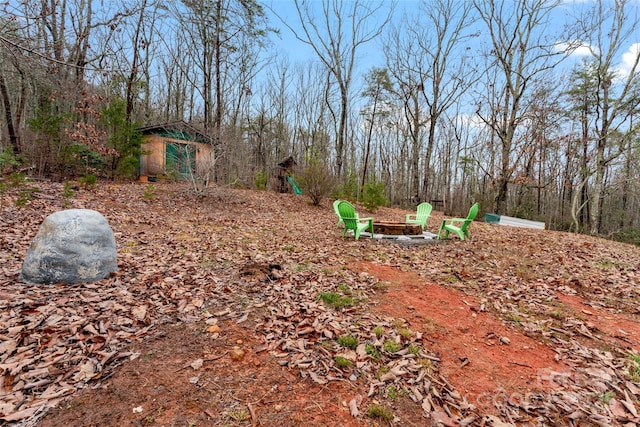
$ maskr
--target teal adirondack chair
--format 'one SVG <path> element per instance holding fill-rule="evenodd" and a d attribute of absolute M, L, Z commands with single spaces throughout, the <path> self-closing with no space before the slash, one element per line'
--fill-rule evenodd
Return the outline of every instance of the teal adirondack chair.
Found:
<path fill-rule="evenodd" d="M 479 203 L 476 202 L 470 209 L 467 218 L 454 218 L 444 219 L 441 224 L 438 234 L 438 239 L 446 239 L 449 237 L 449 233 L 454 233 L 462 240 L 470 237 L 469 230 L 468 231 L 469 226 L 476 216 L 479 209 Z"/>
<path fill-rule="evenodd" d="M 373 218 L 359 218 L 358 214 L 356 213 L 353 205 L 346 201 L 341 201 L 336 205 L 341 219 L 344 225 L 343 236 L 346 236 L 347 230 L 352 230 L 357 241 L 362 231 L 369 229 L 371 233 L 371 237 L 373 238 Z"/>
<path fill-rule="evenodd" d="M 415 214 L 406 214 L 405 223 L 412 224 L 420 224 L 423 230 L 427 228 L 427 223 L 432 211 L 432 204 L 425 202 L 418 204 L 417 209 Z"/>

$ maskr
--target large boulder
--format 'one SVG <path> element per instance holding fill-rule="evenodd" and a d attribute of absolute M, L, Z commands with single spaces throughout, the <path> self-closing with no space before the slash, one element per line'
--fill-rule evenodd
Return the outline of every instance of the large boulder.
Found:
<path fill-rule="evenodd" d="M 113 232 L 106 219 L 98 211 L 83 209 L 71 209 L 57 212 L 48 216 L 43 222 L 26 255 L 21 274 L 21 280 L 25 282 L 42 284 L 59 283 L 71 284 L 85 282 L 92 282 L 107 277 L 113 272 L 117 270 L 117 255 L 115 238 Z"/>

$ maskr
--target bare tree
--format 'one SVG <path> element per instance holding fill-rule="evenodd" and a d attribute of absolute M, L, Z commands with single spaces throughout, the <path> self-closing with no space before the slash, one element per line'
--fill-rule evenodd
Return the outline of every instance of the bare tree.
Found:
<path fill-rule="evenodd" d="M 568 115 L 580 126 L 574 139 L 576 146 L 574 150 L 575 154 L 571 158 L 567 155 L 567 169 L 570 162 L 573 158 L 577 158 L 578 182 L 571 198 L 571 214 L 574 230 L 578 232 L 584 231 L 585 227 L 589 227 L 590 218 L 588 214 L 589 202 L 589 187 L 588 182 L 592 174 L 590 167 L 590 160 L 593 150 L 591 132 L 591 123 L 593 119 L 597 101 L 598 83 L 597 74 L 594 63 L 584 61 L 573 70 L 570 76 L 568 90 L 564 93 L 568 104 Z M 573 182 L 567 175 L 568 183 Z M 573 184 L 568 186 L 573 189 Z"/>
<path fill-rule="evenodd" d="M 400 151 L 404 156 L 400 161 L 406 164 L 408 182 L 403 184 L 409 193 L 404 203 L 408 201 L 412 204 L 418 203 L 420 196 L 420 155 L 424 142 L 425 126 L 427 122 L 427 107 L 421 94 L 424 90 L 424 80 L 428 68 L 424 54 L 420 49 L 416 37 L 407 37 L 404 29 L 412 26 L 406 15 L 400 25 L 393 27 L 384 43 L 384 48 L 388 69 L 395 83 L 393 89 L 396 99 L 401 105 L 402 119 L 397 121 L 398 129 L 408 145 L 405 150 Z"/>
<path fill-rule="evenodd" d="M 365 77 L 365 89 L 362 94 L 367 98 L 369 102 L 361 114 L 364 118 L 364 124 L 366 125 L 364 147 L 362 173 L 360 185 L 362 190 L 366 182 L 367 175 L 372 148 L 372 142 L 374 129 L 378 130 L 381 128 L 380 124 L 380 120 L 387 116 L 390 102 L 389 95 L 392 89 L 392 84 L 387 69 L 373 68 Z"/>
<path fill-rule="evenodd" d="M 565 56 L 557 48 L 556 34 L 549 29 L 549 15 L 559 3 L 558 1 L 534 0 L 519 0 L 512 2 L 503 2 L 495 0 L 474 0 L 474 4 L 487 30 L 489 42 L 488 50 L 489 68 L 494 71 L 487 74 L 495 77 L 494 82 L 489 84 L 491 99 L 486 94 L 481 94 L 477 114 L 492 131 L 498 145 L 499 166 L 494 181 L 496 192 L 494 209 L 498 213 L 505 213 L 509 185 L 517 163 L 527 141 L 522 138 L 518 131 L 526 115 L 526 97 L 534 80 L 553 68 Z"/>
<path fill-rule="evenodd" d="M 427 140 L 424 158 L 424 173 L 421 198 L 425 200 L 430 190 L 431 170 L 431 161 L 436 143 L 436 129 L 441 116 L 458 101 L 477 80 L 479 74 L 472 58 L 470 46 L 465 45 L 468 39 L 477 37 L 477 34 L 464 33 L 475 22 L 471 14 L 473 6 L 471 2 L 452 0 L 438 0 L 434 1 L 422 1 L 421 12 L 414 25 L 409 25 L 409 37 L 413 37 L 417 40 L 420 54 L 426 57 L 426 68 L 421 80 L 424 83 L 420 86 L 428 109 L 427 122 Z M 427 22 L 421 23 L 422 16 L 427 17 Z"/>
<path fill-rule="evenodd" d="M 318 18 L 311 6 L 315 2 L 304 0 L 295 0 L 296 10 L 303 31 L 296 31 L 286 20 L 281 18 L 282 23 L 290 29 L 298 40 L 312 47 L 320 60 L 327 68 L 337 83 L 340 93 L 340 99 L 339 120 L 336 145 L 336 172 L 339 179 L 342 175 L 345 141 L 348 131 L 349 100 L 357 51 L 361 46 L 377 37 L 391 18 L 393 4 L 390 3 L 389 12 L 381 19 L 376 15 L 383 9 L 384 3 L 378 2 L 374 5 L 370 2 L 366 3 L 360 0 L 345 2 L 341 0 L 328 0 L 322 2 L 322 16 Z"/>
<path fill-rule="evenodd" d="M 19 50 L 15 49 L 11 39 L 15 43 L 19 38 L 19 32 L 15 25 L 9 21 L 2 21 L 0 25 L 2 37 L 0 41 L 0 98 L 4 112 L 5 125 L 9 139 L 9 142 L 14 154 L 19 155 L 21 151 L 20 138 L 20 118 L 24 109 L 27 84 L 21 62 L 21 54 Z M 20 90 L 12 94 L 9 90 L 9 86 L 20 87 Z"/>
<path fill-rule="evenodd" d="M 624 140 L 626 132 L 622 128 L 640 103 L 640 99 L 633 92 L 640 79 L 640 47 L 637 43 L 629 48 L 627 62 L 629 68 L 623 71 L 615 71 L 615 61 L 627 46 L 624 44 L 634 40 L 638 27 L 638 17 L 630 15 L 627 10 L 630 0 L 617 0 L 609 6 L 601 2 L 596 3 L 591 11 L 578 22 L 582 25 L 582 34 L 589 47 L 594 66 L 596 86 L 594 110 L 595 118 L 595 149 L 596 153 L 593 188 L 590 195 L 590 206 L 591 234 L 595 235 L 600 232 L 602 207 L 605 190 L 604 179 L 609 165 L 623 153 L 625 144 L 619 141 Z"/>
<path fill-rule="evenodd" d="M 230 91 L 225 85 L 225 81 L 235 68 L 248 69 L 246 59 L 255 56 L 247 47 L 253 41 L 257 41 L 265 36 L 269 30 L 266 26 L 266 18 L 261 4 L 254 0 L 181 0 L 182 6 L 176 4 L 174 13 L 180 24 L 180 29 L 188 44 L 188 48 L 179 54 L 192 57 L 191 63 L 197 67 L 198 73 L 190 72 L 191 76 L 198 79 L 192 83 L 202 97 L 204 128 L 208 129 L 212 128 L 215 135 L 216 144 L 221 140 L 223 115 L 225 115 L 225 93 Z M 240 95 L 245 91 L 240 90 Z"/>

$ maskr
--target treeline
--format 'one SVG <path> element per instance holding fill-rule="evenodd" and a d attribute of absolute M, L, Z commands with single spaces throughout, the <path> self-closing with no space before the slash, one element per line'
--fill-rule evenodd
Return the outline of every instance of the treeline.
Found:
<path fill-rule="evenodd" d="M 0 5 L 0 100 L 2 104 L 0 165 L 5 173 L 16 171 L 63 180 L 86 175 L 135 178 L 140 148 L 139 126 L 184 120 L 211 136 L 217 148 L 216 176 L 219 182 L 262 188 L 273 166 L 292 153 L 300 165 L 302 180 L 355 200 L 382 192 L 391 204 L 409 207 L 421 201 L 441 201 L 449 213 L 464 213 L 474 200 L 480 202 L 483 211 L 543 221 L 551 228 L 588 233 L 638 243 L 640 239 L 639 130 L 640 83 L 637 3 L 622 0 L 575 4 L 542 0 L 426 0 L 412 5 L 410 14 L 401 9 L 402 3 L 355 0 L 294 1 L 287 15 L 254 0 L 125 0 L 106 2 L 90 0 L 11 0 Z M 287 32 L 315 51 L 315 61 L 299 62 L 274 48 L 273 40 Z M 375 46 L 381 53 L 381 64 L 362 71 L 362 53 Z"/>

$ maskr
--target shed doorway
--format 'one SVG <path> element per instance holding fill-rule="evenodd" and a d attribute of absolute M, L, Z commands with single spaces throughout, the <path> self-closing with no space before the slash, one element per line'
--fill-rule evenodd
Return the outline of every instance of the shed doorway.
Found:
<path fill-rule="evenodd" d="M 166 170 L 177 174 L 180 179 L 188 179 L 194 176 L 196 171 L 196 150 L 195 146 L 189 144 L 173 143 L 166 143 Z"/>

